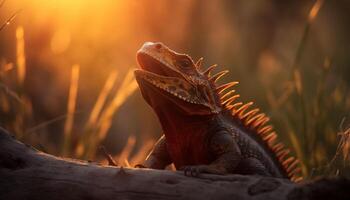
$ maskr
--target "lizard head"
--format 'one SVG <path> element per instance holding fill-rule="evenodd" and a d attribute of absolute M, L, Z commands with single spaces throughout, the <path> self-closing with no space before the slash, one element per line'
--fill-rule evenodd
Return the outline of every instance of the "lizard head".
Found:
<path fill-rule="evenodd" d="M 209 80 L 207 74 L 199 71 L 200 64 L 202 59 L 200 59 L 196 64 L 189 55 L 177 53 L 161 43 L 146 42 L 137 52 L 137 60 L 141 68 L 136 70 L 135 71 L 135 76 L 141 90 L 143 96 L 150 106 L 154 108 L 161 105 L 165 102 L 181 110 L 190 115 L 207 115 L 219 113 L 221 109 L 221 105 L 219 96 L 215 91 L 215 86 L 213 82 Z"/>

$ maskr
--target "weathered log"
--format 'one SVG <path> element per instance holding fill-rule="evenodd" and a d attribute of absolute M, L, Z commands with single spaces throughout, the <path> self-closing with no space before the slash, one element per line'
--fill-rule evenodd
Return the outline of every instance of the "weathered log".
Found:
<path fill-rule="evenodd" d="M 284 179 L 256 176 L 229 175 L 225 176 L 203 174 L 200 178 L 185 177 L 183 173 L 163 170 L 122 168 L 109 166 L 102 166 L 96 163 L 56 157 L 39 151 L 14 139 L 6 130 L 0 129 L 0 199 L 63 199 L 67 200 L 74 199 L 190 199 L 262 199 L 266 200 L 283 199 L 323 199 L 328 198 L 332 199 L 349 198 L 349 179 L 325 179 L 305 184 L 296 184 Z"/>

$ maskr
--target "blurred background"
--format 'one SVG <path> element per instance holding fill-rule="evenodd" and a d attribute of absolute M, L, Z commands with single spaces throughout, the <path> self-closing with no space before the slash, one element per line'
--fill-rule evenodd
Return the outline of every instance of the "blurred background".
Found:
<path fill-rule="evenodd" d="M 204 66 L 218 64 L 220 69 L 229 69 L 231 73 L 222 81 L 237 80 L 241 83 L 237 88 L 243 102 L 252 101 L 271 117 L 271 121 L 282 140 L 302 162 L 304 177 L 309 178 L 321 175 L 349 175 L 350 131 L 349 127 L 350 119 L 350 55 L 350 2 L 346 0 L 331 1 L 321 0 L 296 1 L 260 0 L 255 1 L 233 0 L 181 0 L 177 1 L 153 0 L 6 0 L 0 0 L 0 6 L 0 61 L 0 125 L 16 134 L 17 138 L 45 152 L 56 155 L 92 160 L 105 163 L 105 158 L 98 147 L 104 146 L 120 165 L 131 166 L 142 161 L 161 134 L 160 126 L 154 113 L 142 98 L 133 77 L 132 70 L 137 67 L 135 53 L 145 41 L 160 41 L 179 52 L 188 53 L 196 60 L 204 56 Z"/>

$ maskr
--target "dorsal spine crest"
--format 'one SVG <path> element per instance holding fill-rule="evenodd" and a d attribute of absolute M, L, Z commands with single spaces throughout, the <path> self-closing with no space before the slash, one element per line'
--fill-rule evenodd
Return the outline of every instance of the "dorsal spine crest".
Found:
<path fill-rule="evenodd" d="M 260 109 L 256 108 L 249 110 L 249 109 L 253 104 L 253 102 L 249 102 L 244 104 L 241 102 L 235 102 L 240 96 L 239 94 L 235 94 L 236 90 L 232 90 L 225 92 L 227 89 L 232 87 L 238 84 L 238 82 L 230 82 L 216 87 L 216 91 L 218 96 L 220 97 L 222 106 L 225 110 L 230 110 L 232 117 L 240 122 L 249 130 L 251 130 L 263 140 L 271 152 L 273 152 L 277 160 L 290 179 L 295 182 L 298 182 L 302 180 L 301 174 L 300 161 L 297 159 L 289 155 L 290 150 L 285 148 L 285 147 L 281 142 L 277 142 L 277 135 L 272 126 L 267 124 L 270 119 L 263 113 L 259 113 Z M 222 71 L 212 76 L 210 75 L 211 71 L 218 65 L 213 65 L 208 68 L 203 74 L 207 76 L 209 81 L 215 83 L 222 77 L 228 73 L 228 70 Z"/>

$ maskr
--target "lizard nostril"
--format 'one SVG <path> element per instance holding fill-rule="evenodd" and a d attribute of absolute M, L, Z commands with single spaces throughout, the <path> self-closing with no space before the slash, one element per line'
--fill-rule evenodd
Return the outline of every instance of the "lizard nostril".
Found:
<path fill-rule="evenodd" d="M 159 50 L 160 48 L 161 50 L 162 45 L 158 43 L 157 43 L 155 47 L 155 48 Z"/>

